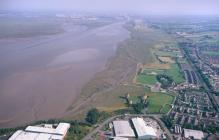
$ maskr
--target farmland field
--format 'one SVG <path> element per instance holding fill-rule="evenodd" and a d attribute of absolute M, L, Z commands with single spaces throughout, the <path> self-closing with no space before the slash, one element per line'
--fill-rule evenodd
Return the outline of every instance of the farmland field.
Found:
<path fill-rule="evenodd" d="M 166 63 L 167 64 L 153 63 L 147 63 L 149 64 L 145 64 L 144 67 L 144 68 L 153 69 L 169 69 L 170 68 L 170 64 Z"/>
<path fill-rule="evenodd" d="M 145 85 L 152 85 L 156 84 L 157 80 L 156 75 L 159 74 L 165 74 L 173 78 L 174 82 L 179 83 L 181 83 L 185 81 L 184 76 L 183 78 L 183 73 L 181 73 L 181 72 L 178 65 L 174 63 L 175 64 L 166 64 L 150 65 L 146 65 L 146 67 L 153 67 L 151 68 L 145 68 L 143 71 L 143 73 L 137 75 L 137 83 L 139 83 Z M 166 66 L 162 68 L 164 69 L 162 69 L 161 65 Z M 167 67 L 169 66 L 170 68 Z"/>
<path fill-rule="evenodd" d="M 172 64 L 170 69 L 169 69 L 166 71 L 167 75 L 171 76 L 176 83 L 181 83 L 185 81 L 185 79 L 183 77 L 182 73 L 181 73 L 179 68 L 177 64 Z"/>
<path fill-rule="evenodd" d="M 140 84 L 145 84 L 150 85 L 157 84 L 155 83 L 157 82 L 156 75 L 145 75 L 141 74 L 137 76 L 137 82 L 142 83 Z"/>
<path fill-rule="evenodd" d="M 171 109 L 171 105 L 167 104 L 163 106 L 161 110 L 161 113 L 166 113 Z"/>
<path fill-rule="evenodd" d="M 175 57 L 181 53 L 176 52 L 172 52 L 160 51 L 156 51 L 156 53 L 155 54 L 159 56 L 166 57 Z"/>
<path fill-rule="evenodd" d="M 147 112 L 150 113 L 159 113 L 162 107 L 167 104 L 171 104 L 173 100 L 173 96 L 167 95 L 168 94 L 158 93 L 153 93 L 151 94 L 150 94 L 148 99 L 149 105 L 148 103 L 148 108 Z M 163 112 L 165 112 L 169 109 L 167 108 L 163 109 L 166 110 Z"/>
<path fill-rule="evenodd" d="M 161 74 L 165 71 L 161 69 L 145 69 L 144 68 L 143 73 L 147 74 L 152 73 Z"/>

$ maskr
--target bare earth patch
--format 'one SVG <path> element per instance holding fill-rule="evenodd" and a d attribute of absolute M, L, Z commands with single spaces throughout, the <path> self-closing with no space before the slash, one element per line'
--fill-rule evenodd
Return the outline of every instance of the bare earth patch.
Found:
<path fill-rule="evenodd" d="M 167 63 L 167 64 L 151 63 L 149 63 L 142 66 L 145 68 L 158 69 L 170 69 L 170 64 Z"/>
<path fill-rule="evenodd" d="M 170 57 L 161 56 L 159 57 L 158 57 L 161 61 L 169 63 L 175 63 L 175 61 Z"/>

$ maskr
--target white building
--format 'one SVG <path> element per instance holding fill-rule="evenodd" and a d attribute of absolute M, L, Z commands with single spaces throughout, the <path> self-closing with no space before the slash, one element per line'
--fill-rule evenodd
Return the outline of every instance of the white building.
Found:
<path fill-rule="evenodd" d="M 59 125 L 55 128 L 54 129 L 52 125 L 36 126 L 29 126 L 23 131 L 24 130 L 19 130 L 14 133 L 9 139 L 10 140 L 63 140 L 67 132 L 70 127 L 70 124 L 66 123 L 59 123 Z"/>
<path fill-rule="evenodd" d="M 128 138 L 118 137 L 116 137 L 112 140 L 128 140 Z"/>
<path fill-rule="evenodd" d="M 184 137 L 188 139 L 190 139 L 193 138 L 191 139 L 202 140 L 204 137 L 204 133 L 201 131 L 188 129 L 184 129 Z"/>
<path fill-rule="evenodd" d="M 150 126 L 148 126 L 146 125 L 144 120 L 141 118 L 132 118 L 132 122 L 134 126 L 135 130 L 137 134 L 138 139 L 155 139 L 157 138 L 156 131 L 155 129 Z"/>
<path fill-rule="evenodd" d="M 129 121 L 123 120 L 115 120 L 117 121 L 113 121 L 113 125 L 114 131 L 116 137 L 135 137 L 135 134 L 133 129 L 132 129 L 130 124 Z"/>

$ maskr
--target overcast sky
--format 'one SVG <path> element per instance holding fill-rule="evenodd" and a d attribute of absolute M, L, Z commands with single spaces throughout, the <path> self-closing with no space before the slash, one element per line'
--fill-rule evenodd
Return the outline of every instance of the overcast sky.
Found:
<path fill-rule="evenodd" d="M 0 0 L 0 10 L 71 10 L 97 12 L 103 12 L 126 13 L 138 13 L 152 15 L 179 15 L 177 14 L 186 15 L 219 15 L 219 0 Z"/>

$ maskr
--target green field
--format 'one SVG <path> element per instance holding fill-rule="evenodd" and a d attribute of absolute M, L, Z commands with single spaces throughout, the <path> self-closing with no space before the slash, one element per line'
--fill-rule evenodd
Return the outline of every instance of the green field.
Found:
<path fill-rule="evenodd" d="M 156 75 L 153 75 L 149 73 L 154 72 L 157 74 L 166 74 L 171 77 L 173 78 L 174 82 L 176 82 L 178 84 L 184 82 L 185 80 L 182 73 L 181 73 L 178 65 L 176 64 L 171 64 L 171 68 L 166 70 L 154 69 L 146 69 L 142 72 L 145 74 L 139 74 L 137 77 L 137 82 L 142 84 L 145 85 L 152 85 L 156 84 L 157 80 Z"/>
<path fill-rule="evenodd" d="M 148 103 L 148 108 L 147 112 L 150 113 L 160 113 L 161 108 L 165 105 L 167 104 L 171 104 L 173 100 L 173 96 L 167 95 L 168 94 L 158 93 L 153 93 L 153 94 L 149 96 L 148 100 L 149 104 Z M 164 112 L 168 112 L 169 110 L 169 108 L 168 107 L 164 107 Z"/>
<path fill-rule="evenodd" d="M 219 51 L 204 51 L 201 53 L 214 56 L 219 55 Z"/>
<path fill-rule="evenodd" d="M 183 82 L 186 80 L 183 78 L 183 74 L 181 73 L 179 68 L 177 64 L 171 64 L 171 68 L 167 70 L 166 69 L 166 74 L 173 78 L 174 82 L 176 82 L 178 84 Z"/>
<path fill-rule="evenodd" d="M 145 69 L 144 68 L 143 73 L 148 74 L 149 74 L 153 72 L 157 73 L 158 74 L 163 74 L 164 72 L 164 70 L 160 69 Z"/>
<path fill-rule="evenodd" d="M 161 110 L 161 113 L 169 113 L 167 112 L 171 109 L 171 105 L 167 104 L 166 105 L 165 104 Z"/>
<path fill-rule="evenodd" d="M 176 52 L 172 52 L 160 51 L 156 51 L 155 54 L 159 56 L 163 56 L 176 57 L 178 55 L 180 55 L 180 53 Z"/>
<path fill-rule="evenodd" d="M 156 75 L 145 75 L 141 74 L 137 76 L 137 82 L 142 83 L 140 84 L 151 85 L 157 84 L 155 83 L 157 82 Z"/>

